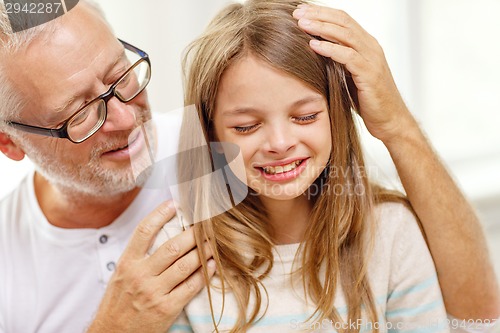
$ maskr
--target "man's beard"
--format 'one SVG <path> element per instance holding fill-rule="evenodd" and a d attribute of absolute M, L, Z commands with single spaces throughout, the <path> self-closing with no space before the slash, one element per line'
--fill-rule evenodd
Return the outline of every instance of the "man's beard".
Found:
<path fill-rule="evenodd" d="M 38 150 L 30 144 L 25 144 L 23 148 L 34 164 L 36 169 L 48 182 L 59 190 L 69 195 L 86 195 L 96 197 L 104 197 L 117 195 L 129 192 L 138 187 L 142 187 L 147 179 L 147 175 L 142 175 L 136 179 L 132 167 L 128 164 L 120 168 L 113 168 L 105 167 L 101 158 L 102 154 L 111 150 L 115 149 L 125 141 L 128 142 L 131 132 L 118 134 L 104 143 L 92 149 L 88 163 L 84 165 L 80 164 L 67 164 L 63 163 L 58 159 L 51 159 L 48 155 Z M 137 126 L 144 128 L 145 132 L 143 134 L 150 138 L 156 138 L 150 119 L 151 115 L 149 111 L 144 110 L 138 114 Z M 141 153 L 141 158 L 149 159 L 150 154 L 156 150 L 156 147 L 144 147 Z M 149 143 L 155 145 L 155 140 Z"/>

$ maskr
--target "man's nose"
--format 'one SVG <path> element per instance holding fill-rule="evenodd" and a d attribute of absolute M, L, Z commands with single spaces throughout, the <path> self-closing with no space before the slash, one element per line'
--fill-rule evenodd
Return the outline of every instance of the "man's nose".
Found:
<path fill-rule="evenodd" d="M 122 102 L 116 97 L 112 97 L 107 104 L 107 118 L 101 130 L 107 132 L 116 131 L 129 130 L 134 128 L 136 124 L 136 115 L 134 111 L 134 106 L 126 104 Z"/>

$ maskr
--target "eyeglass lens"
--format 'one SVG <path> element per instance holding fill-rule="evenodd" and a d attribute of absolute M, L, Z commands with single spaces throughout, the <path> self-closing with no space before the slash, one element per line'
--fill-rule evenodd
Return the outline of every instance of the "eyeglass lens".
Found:
<path fill-rule="evenodd" d="M 67 128 L 68 134 L 73 141 L 80 142 L 87 138 L 100 128 L 104 121 L 106 116 L 106 104 L 104 100 L 98 99 L 80 111 L 70 122 Z M 150 76 L 150 65 L 145 61 L 141 61 L 118 82 L 116 86 L 115 91 L 121 101 L 126 103 L 130 101 L 138 95 L 145 87 L 148 84 Z"/>

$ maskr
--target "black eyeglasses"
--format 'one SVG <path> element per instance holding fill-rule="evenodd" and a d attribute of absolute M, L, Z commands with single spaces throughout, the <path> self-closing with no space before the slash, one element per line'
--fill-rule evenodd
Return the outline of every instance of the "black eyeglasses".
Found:
<path fill-rule="evenodd" d="M 133 54 L 138 59 L 107 91 L 85 105 L 66 120 L 60 128 L 54 129 L 38 127 L 10 121 L 5 122 L 9 125 L 19 130 L 34 134 L 58 138 L 65 138 L 74 143 L 81 143 L 97 132 L 102 126 L 106 120 L 107 116 L 107 103 L 111 98 L 116 97 L 123 103 L 128 103 L 143 91 L 149 82 L 151 77 L 151 65 L 149 57 L 147 53 L 121 40 L 119 40 L 127 50 Z"/>

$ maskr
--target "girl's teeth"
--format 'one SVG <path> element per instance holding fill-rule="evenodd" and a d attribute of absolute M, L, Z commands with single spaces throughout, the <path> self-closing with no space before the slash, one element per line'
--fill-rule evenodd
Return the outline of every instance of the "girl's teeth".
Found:
<path fill-rule="evenodd" d="M 274 167 L 270 166 L 266 167 L 263 168 L 264 172 L 268 174 L 279 174 L 284 172 L 288 172 L 294 170 L 297 166 L 301 164 L 301 162 L 303 161 L 300 160 L 296 161 L 284 166 L 278 166 Z"/>

